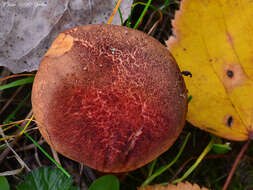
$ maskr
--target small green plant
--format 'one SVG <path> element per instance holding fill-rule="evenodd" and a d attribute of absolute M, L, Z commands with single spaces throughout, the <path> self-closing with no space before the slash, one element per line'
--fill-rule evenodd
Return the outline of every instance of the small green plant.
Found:
<path fill-rule="evenodd" d="M 17 190 L 79 190 L 79 188 L 75 186 L 73 186 L 73 181 L 71 177 L 67 177 L 62 171 L 57 168 L 42 167 L 29 173 L 26 177 L 24 181 L 20 183 L 17 187 Z"/>
<path fill-rule="evenodd" d="M 99 178 L 95 181 L 92 184 L 89 188 L 88 190 L 119 190 L 120 188 L 120 183 L 117 177 L 113 175 L 107 175 L 103 176 Z"/>
<path fill-rule="evenodd" d="M 9 190 L 10 188 L 9 184 L 5 176 L 0 176 L 0 189 L 3 190 Z"/>

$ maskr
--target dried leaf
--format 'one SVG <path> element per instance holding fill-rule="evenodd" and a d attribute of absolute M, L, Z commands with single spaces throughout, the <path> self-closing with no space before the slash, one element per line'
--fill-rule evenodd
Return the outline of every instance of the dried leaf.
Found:
<path fill-rule="evenodd" d="M 25 71 L 32 71 L 37 69 L 40 62 L 40 60 L 45 53 L 55 37 L 62 31 L 75 26 L 84 25 L 91 23 L 106 23 L 110 16 L 115 6 L 115 0 L 37 0 L 33 1 L 29 0 L 8 0 L 0 2 L 0 66 L 6 66 L 13 72 L 17 73 Z M 126 19 L 130 11 L 132 1 L 123 1 L 120 7 L 124 19 Z M 120 18 L 118 14 L 116 14 L 112 22 L 112 24 L 120 25 Z"/>
<path fill-rule="evenodd" d="M 187 118 L 193 125 L 222 137 L 233 140 L 246 140 L 253 137 L 252 129 L 253 127 L 253 100 L 252 96 L 253 92 L 253 50 L 252 46 L 253 42 L 253 24 L 251 21 L 253 17 L 253 2 L 248 0 L 219 0 L 215 1 L 207 0 L 183 0 L 180 9 L 177 13 L 173 22 L 174 32 L 174 36 L 167 41 L 167 45 L 178 63 L 182 71 L 190 71 L 193 77 L 185 77 L 186 84 L 189 92 L 193 97 L 189 105 L 189 109 Z"/>
<path fill-rule="evenodd" d="M 183 182 L 179 183 L 177 185 L 169 184 L 166 186 L 158 185 L 150 186 L 139 188 L 137 189 L 140 190 L 208 190 L 208 189 L 204 187 L 200 188 L 197 184 L 192 184 L 188 182 L 183 183 Z"/>

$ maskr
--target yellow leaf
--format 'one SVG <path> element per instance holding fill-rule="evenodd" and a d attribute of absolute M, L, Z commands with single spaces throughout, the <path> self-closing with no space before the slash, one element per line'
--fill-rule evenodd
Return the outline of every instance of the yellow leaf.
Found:
<path fill-rule="evenodd" d="M 180 9 L 177 13 L 173 22 L 173 28 L 174 36 L 170 38 L 167 42 L 168 47 L 177 61 L 182 71 L 191 71 L 192 77 L 184 77 L 189 93 L 193 97 L 189 105 L 189 109 L 187 118 L 193 125 L 222 137 L 233 140 L 246 140 L 253 137 L 253 58 L 253 1 L 249 0 L 183 0 Z"/>
<path fill-rule="evenodd" d="M 185 183 L 182 182 L 176 185 L 170 184 L 169 184 L 166 186 L 158 185 L 150 186 L 139 188 L 137 189 L 140 190 L 208 190 L 208 189 L 204 187 L 200 188 L 197 184 L 190 184 L 189 182 L 185 182 Z"/>

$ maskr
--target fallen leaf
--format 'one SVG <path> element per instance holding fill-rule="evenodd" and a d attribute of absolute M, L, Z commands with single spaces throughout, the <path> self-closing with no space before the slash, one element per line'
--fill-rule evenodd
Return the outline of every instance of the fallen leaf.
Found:
<path fill-rule="evenodd" d="M 107 22 L 115 6 L 115 0 L 37 0 L 33 1 L 29 0 L 7 0 L 3 1 L 0 1 L 0 66 L 8 67 L 12 72 L 17 73 L 36 70 L 42 57 L 50 46 L 52 42 L 60 32 L 72 27 L 89 24 L 99 24 Z M 130 12 L 132 1 L 122 1 L 120 7 L 123 19 L 127 18 Z M 112 24 L 120 25 L 121 24 L 118 12 L 113 19 Z"/>
<path fill-rule="evenodd" d="M 188 182 L 183 183 L 183 182 L 179 183 L 177 185 L 169 184 L 166 186 L 159 185 L 149 186 L 138 188 L 138 190 L 208 190 L 208 189 L 204 187 L 200 188 L 197 184 L 192 184 Z"/>
<path fill-rule="evenodd" d="M 174 56 L 182 71 L 190 71 L 193 77 L 184 76 L 189 93 L 193 97 L 189 105 L 189 109 L 187 118 L 193 125 L 227 139 L 243 141 L 241 140 L 253 139 L 253 96 L 253 50 L 252 46 L 253 42 L 253 23 L 251 20 L 253 17 L 253 2 L 250 0 L 219 0 L 215 1 L 209 0 L 182 0 L 180 10 L 176 14 L 173 22 L 174 34 L 167 42 L 168 47 Z"/>

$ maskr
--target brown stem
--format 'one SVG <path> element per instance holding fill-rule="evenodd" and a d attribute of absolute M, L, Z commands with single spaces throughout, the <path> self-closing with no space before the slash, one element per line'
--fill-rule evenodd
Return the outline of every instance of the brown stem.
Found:
<path fill-rule="evenodd" d="M 250 142 L 251 142 L 250 138 L 244 145 L 241 150 L 236 159 L 230 172 L 227 178 L 222 190 L 227 190 L 228 187 L 230 183 L 236 168 L 237 168 L 237 166 L 242 157 L 247 149 Z"/>

